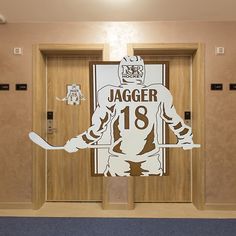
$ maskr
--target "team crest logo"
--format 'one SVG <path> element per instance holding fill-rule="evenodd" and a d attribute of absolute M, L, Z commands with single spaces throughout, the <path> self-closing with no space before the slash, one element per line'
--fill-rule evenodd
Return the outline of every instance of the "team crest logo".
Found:
<path fill-rule="evenodd" d="M 144 67 L 141 65 L 123 65 L 122 68 L 123 69 L 122 72 L 122 77 L 125 78 L 138 78 L 143 77 L 144 71 Z"/>

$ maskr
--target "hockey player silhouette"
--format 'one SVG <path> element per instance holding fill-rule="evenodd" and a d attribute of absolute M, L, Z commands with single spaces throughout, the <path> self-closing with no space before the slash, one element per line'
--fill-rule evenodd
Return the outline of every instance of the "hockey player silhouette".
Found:
<path fill-rule="evenodd" d="M 110 155 L 104 174 L 106 176 L 127 176 L 136 175 L 140 176 L 159 175 L 163 175 L 163 171 L 159 158 L 158 138 L 157 127 L 157 116 L 159 115 L 169 126 L 176 136 L 179 144 L 185 149 L 192 149 L 193 145 L 191 128 L 187 126 L 176 112 L 172 100 L 172 96 L 168 89 L 161 84 L 153 84 L 146 87 L 144 83 L 145 75 L 145 67 L 142 58 L 138 56 L 127 56 L 122 59 L 119 66 L 118 72 L 120 80 L 120 86 L 105 86 L 98 91 L 98 104 L 92 116 L 92 126 L 88 130 L 74 138 L 68 140 L 64 148 L 68 152 L 75 152 L 81 149 L 86 148 L 100 140 L 109 123 L 111 126 L 111 141 L 109 151 Z"/>

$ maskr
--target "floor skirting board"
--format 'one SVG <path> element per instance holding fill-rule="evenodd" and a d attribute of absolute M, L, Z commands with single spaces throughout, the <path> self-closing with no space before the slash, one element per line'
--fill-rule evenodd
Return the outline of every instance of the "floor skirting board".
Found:
<path fill-rule="evenodd" d="M 102 210 L 102 203 L 87 203 L 69 202 L 65 203 L 61 202 L 46 202 L 39 210 L 25 209 L 0 209 L 0 216 L 10 216 L 33 217 L 103 217 L 112 218 L 116 217 L 125 218 L 236 218 L 236 211 L 214 210 L 197 210 L 195 206 L 191 203 L 136 203 L 134 210 Z"/>
<path fill-rule="evenodd" d="M 32 202 L 0 202 L 0 209 L 32 209 Z"/>

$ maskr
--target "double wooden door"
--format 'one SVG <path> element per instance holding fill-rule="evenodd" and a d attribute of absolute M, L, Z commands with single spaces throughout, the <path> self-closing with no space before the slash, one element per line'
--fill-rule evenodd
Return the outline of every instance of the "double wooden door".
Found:
<path fill-rule="evenodd" d="M 89 74 L 89 61 L 101 60 L 100 56 L 52 55 L 47 57 L 47 111 L 53 112 L 53 128 L 56 128 L 52 133 L 47 135 L 47 140 L 51 143 L 57 145 L 64 145 L 67 140 L 81 133 L 89 127 L 91 114 L 90 103 L 91 96 Z M 48 151 L 47 156 L 47 201 L 102 201 L 102 177 L 91 177 L 91 151 L 84 149 L 70 155 L 64 151 Z M 160 177 L 156 176 L 142 177 L 134 177 L 134 202 L 191 202 L 191 152 L 180 149 L 168 149 L 167 171 L 167 175 Z M 145 61 L 169 61 L 169 88 L 173 96 L 174 104 L 178 114 L 184 119 L 184 111 L 191 111 L 190 97 L 191 73 L 191 58 L 186 56 L 162 57 L 144 55 L 142 56 Z M 63 98 L 67 95 L 66 87 L 73 84 L 80 85 L 81 91 L 85 98 L 79 105 L 69 105 L 64 101 L 58 101 L 57 97 Z M 168 131 L 168 139 L 170 143 L 175 143 L 176 139 L 172 132 Z"/>

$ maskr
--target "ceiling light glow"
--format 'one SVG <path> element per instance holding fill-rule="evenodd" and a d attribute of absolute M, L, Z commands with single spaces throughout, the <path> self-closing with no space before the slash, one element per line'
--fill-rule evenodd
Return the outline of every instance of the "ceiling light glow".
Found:
<path fill-rule="evenodd" d="M 112 22 L 114 23 L 109 23 L 107 24 L 105 29 L 106 35 L 106 41 L 110 46 L 110 59 L 113 60 L 121 60 L 126 54 L 127 56 L 127 44 L 132 42 L 136 42 L 137 40 L 137 33 L 134 27 L 128 23 L 122 22 Z"/>

